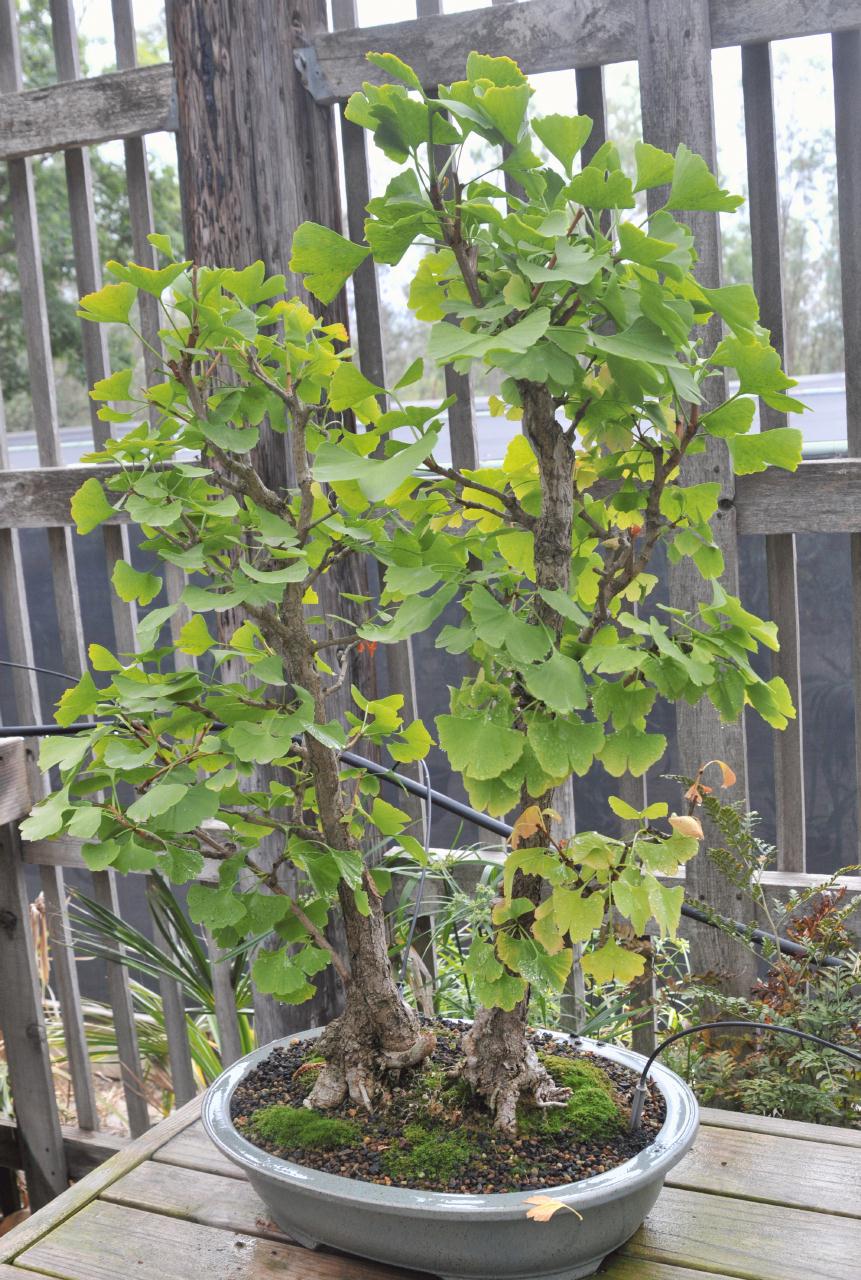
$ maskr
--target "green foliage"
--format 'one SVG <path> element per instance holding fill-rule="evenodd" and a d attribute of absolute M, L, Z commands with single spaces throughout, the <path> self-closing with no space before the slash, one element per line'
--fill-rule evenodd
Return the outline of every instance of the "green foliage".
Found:
<path fill-rule="evenodd" d="M 121 466 L 102 488 L 82 487 L 73 505 L 83 531 L 121 508 L 144 529 L 146 549 L 192 576 L 181 601 L 194 615 L 174 645 L 161 636 L 177 606 L 152 609 L 141 621 L 135 655 L 95 654 L 98 686 L 89 673 L 60 702 L 60 722 L 101 716 L 70 745 L 60 791 L 35 811 L 25 835 L 80 834 L 90 866 L 157 869 L 178 882 L 197 877 L 205 855 L 221 861 L 217 886 L 192 886 L 188 908 L 226 947 L 274 928 L 285 945 L 257 956 L 256 984 L 287 1002 L 307 999 L 331 952 L 323 932 L 336 899 L 366 916 L 373 910 L 359 845 L 371 826 L 385 839 L 401 834 L 407 817 L 366 788 L 333 783 L 339 751 L 364 740 L 397 760 L 422 758 L 432 741 L 424 725 L 403 723 L 401 696 L 376 699 L 348 680 L 352 647 L 396 642 L 425 629 L 456 599 L 462 615 L 437 638 L 443 650 L 470 656 L 471 668 L 436 725 L 441 746 L 477 808 L 518 815 L 500 901 L 474 935 L 466 971 L 480 1001 L 512 1010 L 533 986 L 558 995 L 571 969 L 574 943 L 592 943 L 582 966 L 598 983 L 631 982 L 644 968 L 635 942 L 651 918 L 673 937 L 683 894 L 660 883 L 696 853 L 697 839 L 656 824 L 664 813 L 633 813 L 631 837 L 556 833 L 551 792 L 598 761 L 610 776 L 641 775 L 662 757 L 667 742 L 649 720 L 656 699 L 711 700 L 727 720 L 749 706 L 778 728 L 794 713 L 785 684 L 760 677 L 752 661 L 760 645 L 776 648 L 775 627 L 753 616 L 719 584 L 724 560 L 709 523 L 721 498 L 718 485 L 682 483 L 685 457 L 726 447 L 740 471 L 798 464 L 793 432 L 747 436 L 756 396 L 777 408 L 798 408 L 748 286 L 708 289 L 694 278 L 695 244 L 677 210 L 731 211 L 738 205 L 690 150 L 637 149 L 637 187 L 668 189 L 665 204 L 643 220 L 612 142 L 574 171 L 589 125 L 582 117 L 529 118 L 530 85 L 512 60 L 470 54 L 464 79 L 427 96 L 414 72 L 389 54 L 371 58 L 398 81 L 354 93 L 346 112 L 400 168 L 384 195 L 369 202 L 364 246 L 310 222 L 296 232 L 291 263 L 327 303 L 366 257 L 392 264 L 420 244 L 409 304 L 429 325 L 429 360 L 464 372 L 480 364 L 499 385 L 492 408 L 524 424 L 500 465 L 462 471 L 435 459 L 445 405 L 415 406 L 371 383 L 352 362 L 345 329 L 319 320 L 258 263 L 240 269 L 199 267 L 173 258 L 163 237 L 153 241 L 168 261 L 157 270 L 111 262 L 112 282 L 81 300 L 81 314 L 97 322 L 128 325 L 139 290 L 156 296 L 166 315 L 164 380 L 136 394 L 122 373 L 93 389 L 105 421 L 117 420 L 109 398 L 120 394 L 142 421 L 95 457 Z M 651 604 L 650 558 L 660 545 L 673 563 L 690 558 L 708 585 L 690 614 Z M 339 560 L 370 553 L 381 567 L 381 594 L 322 604 Z M 271 491 L 248 461 L 263 426 L 285 436 L 295 473 L 292 485 Z M 473 135 L 504 151 L 503 168 L 523 195 L 459 170 Z M 152 602 L 161 578 L 118 564 L 114 583 L 124 598 Z M 296 873 L 292 895 L 254 857 L 263 836 L 277 842 L 277 864 Z M 703 325 L 717 313 L 728 331 L 714 353 L 704 345 Z M 212 669 L 170 662 L 174 653 L 206 654 Z M 352 698 L 337 717 L 326 700 L 343 688 Z M 725 400 L 724 370 L 738 374 L 739 392 Z M 120 781 L 139 793 L 125 806 L 116 797 Z M 214 818 L 226 828 L 217 838 L 202 826 Z"/>
<path fill-rule="evenodd" d="M 251 1121 L 251 1134 L 284 1150 L 332 1150 L 350 1146 L 360 1141 L 360 1130 L 356 1124 L 303 1107 L 297 1108 L 281 1104 L 273 1104 L 255 1112 Z"/>
<path fill-rule="evenodd" d="M 470 1149 L 466 1137 L 461 1133 L 452 1133 L 437 1126 L 426 1127 L 416 1122 L 406 1126 L 401 1140 L 391 1146 L 384 1154 L 382 1161 L 386 1173 L 398 1182 L 411 1186 L 427 1181 L 446 1182 L 457 1175 L 469 1163 Z"/>
<path fill-rule="evenodd" d="M 737 719 L 746 703 L 777 728 L 794 713 L 784 684 L 759 677 L 750 659 L 760 645 L 775 646 L 774 629 L 745 610 L 718 582 L 725 563 L 709 523 L 721 497 L 718 484 L 683 484 L 681 462 L 704 449 L 725 450 L 739 474 L 800 462 L 800 432 L 749 434 L 756 396 L 777 409 L 800 411 L 748 284 L 709 289 L 693 275 L 697 249 L 680 211 L 733 212 L 742 199 L 721 189 L 703 159 L 681 144 L 674 155 L 638 143 L 635 180 L 625 173 L 612 141 L 574 171 L 592 122 L 582 116 L 529 117 L 530 84 L 511 60 L 472 53 L 463 79 L 428 95 L 411 69 L 388 55 L 368 55 L 398 83 L 366 86 L 349 101 L 348 114 L 399 167 L 385 194 L 369 203 L 365 238 L 377 262 L 398 263 L 412 245 L 424 248 L 408 295 L 411 309 L 430 326 L 428 357 L 463 373 L 479 365 L 500 386 L 491 408 L 524 424 L 499 466 L 467 470 L 441 466 L 426 452 L 423 503 L 433 519 L 425 537 L 410 540 L 410 560 L 387 556 L 385 605 L 416 608 L 414 592 L 457 580 L 464 615 L 439 635 L 440 648 L 472 658 L 474 671 L 451 694 L 450 712 L 436 719 L 440 744 L 476 806 L 495 814 L 521 812 L 503 884 L 506 900 L 474 940 L 466 971 L 481 1000 L 512 1009 L 531 982 L 559 991 L 571 966 L 572 943 L 595 940 L 583 967 L 598 982 L 629 982 L 642 971 L 643 959 L 627 940 L 654 919 L 666 935 L 675 935 L 683 894 L 658 880 L 693 856 L 698 842 L 654 823 L 666 814 L 627 814 L 640 828 L 627 842 L 592 832 L 560 840 L 548 807 L 553 789 L 598 761 L 611 776 L 642 775 L 662 758 L 667 744 L 648 719 L 656 698 L 712 701 L 724 719 Z M 662 544 L 672 564 L 689 557 L 705 581 L 701 606 L 688 614 L 650 603 L 649 561 Z M 504 151 L 503 169 L 518 193 L 466 168 L 473 136 Z M 664 203 L 643 220 L 635 212 L 635 190 L 665 188 Z M 703 325 L 717 313 L 727 332 L 713 353 L 704 344 Z M 394 618 L 372 637 L 389 643 L 405 634 Z M 736 373 L 740 389 L 727 399 L 724 370 Z M 571 468 L 573 493 L 559 483 Z M 443 160 L 436 143 L 452 147 Z"/>

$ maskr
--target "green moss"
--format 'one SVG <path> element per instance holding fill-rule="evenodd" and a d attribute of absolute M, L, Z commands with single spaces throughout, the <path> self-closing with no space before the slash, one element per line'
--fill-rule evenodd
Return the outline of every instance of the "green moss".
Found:
<path fill-rule="evenodd" d="M 518 1119 L 519 1131 L 526 1136 L 551 1135 L 570 1132 L 573 1141 L 587 1141 L 597 1138 L 608 1138 L 623 1129 L 624 1117 L 616 1098 L 612 1083 L 597 1064 L 566 1058 L 560 1055 L 540 1055 L 543 1063 L 558 1084 L 573 1090 L 565 1107 L 546 1109 L 525 1106 L 521 1108 Z"/>
<path fill-rule="evenodd" d="M 550 1073 L 558 1085 L 576 1090 L 585 1085 L 592 1085 L 602 1089 L 613 1098 L 615 1093 L 612 1082 L 599 1065 L 580 1059 L 572 1059 L 561 1055 L 539 1054 L 540 1061 Z"/>
<path fill-rule="evenodd" d="M 466 1167 L 470 1157 L 469 1145 L 463 1135 L 446 1134 L 440 1129 L 411 1124 L 405 1127 L 403 1138 L 398 1145 L 390 1148 L 384 1155 L 382 1163 L 386 1173 L 391 1177 L 409 1185 L 430 1181 L 448 1181 Z"/>
<path fill-rule="evenodd" d="M 262 1109 L 253 1116 L 251 1126 L 254 1135 L 281 1148 L 305 1150 L 328 1150 L 352 1145 L 360 1141 L 361 1135 L 358 1126 L 348 1121 L 325 1115 L 307 1108 L 298 1108 L 276 1104 Z"/>

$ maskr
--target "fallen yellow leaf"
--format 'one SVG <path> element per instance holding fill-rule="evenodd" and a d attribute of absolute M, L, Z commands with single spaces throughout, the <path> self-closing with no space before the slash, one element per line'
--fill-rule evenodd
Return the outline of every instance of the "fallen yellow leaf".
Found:
<path fill-rule="evenodd" d="M 527 1203 L 534 1206 L 527 1211 L 527 1218 L 537 1222 L 547 1222 L 560 1210 L 567 1210 L 574 1214 L 582 1222 L 582 1215 L 569 1204 L 545 1195 L 537 1194 L 527 1198 Z"/>

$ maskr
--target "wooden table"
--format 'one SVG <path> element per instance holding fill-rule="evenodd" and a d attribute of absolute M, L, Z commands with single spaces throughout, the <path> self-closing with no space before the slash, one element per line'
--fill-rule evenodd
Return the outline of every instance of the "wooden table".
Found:
<path fill-rule="evenodd" d="M 292 1243 L 268 1221 L 266 1211 L 240 1173 L 211 1146 L 199 1123 L 199 1098 L 124 1149 L 0 1241 L 0 1280 L 24 1280 L 46 1275 L 72 1280 L 375 1280 L 419 1280 L 417 1275 L 327 1252 L 311 1253 Z M 861 1132 L 706 1110 L 695 1148 L 674 1171 L 653 1212 L 636 1236 L 605 1265 L 604 1280 L 859 1280 L 861 1276 Z M 542 1225 L 524 1221 L 524 1231 L 540 1231 Z"/>

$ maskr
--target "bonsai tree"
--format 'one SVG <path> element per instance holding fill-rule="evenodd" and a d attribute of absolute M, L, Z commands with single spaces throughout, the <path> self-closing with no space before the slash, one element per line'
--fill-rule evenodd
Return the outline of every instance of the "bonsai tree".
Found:
<path fill-rule="evenodd" d="M 367 864 L 360 844 L 371 828 L 383 838 L 402 833 L 408 815 L 379 797 L 376 780 L 339 770 L 340 751 L 362 739 L 400 762 L 423 758 L 432 739 L 420 721 L 404 724 L 398 693 L 376 700 L 353 688 L 353 710 L 342 724 L 327 710 L 348 675 L 351 651 L 361 642 L 346 618 L 319 612 L 317 587 L 339 559 L 384 540 L 394 508 L 389 498 L 414 469 L 416 450 L 408 445 L 383 458 L 369 455 L 398 428 L 422 432 L 432 410 L 399 408 L 384 414 L 350 356 L 343 325 L 321 323 L 298 300 L 284 301 L 284 277 L 265 278 L 262 262 L 241 270 L 199 268 L 174 260 L 159 270 L 110 263 L 115 282 L 81 299 L 81 315 L 95 322 L 127 325 L 138 291 L 155 294 L 164 308 L 165 380 L 136 394 L 127 368 L 92 388 L 104 420 L 134 425 L 91 459 L 116 464 L 108 479 L 88 478 L 72 500 L 72 514 L 82 535 L 122 510 L 143 529 L 143 549 L 192 576 L 179 602 L 154 608 L 140 621 L 135 654 L 116 655 L 100 644 L 90 645 L 91 668 L 59 701 L 55 719 L 65 727 L 94 714 L 93 727 L 43 744 L 41 766 L 59 768 L 62 786 L 37 808 L 22 830 L 32 840 L 66 832 L 81 839 L 89 868 L 160 872 L 178 885 L 201 877 L 207 859 L 215 861 L 215 884 L 191 883 L 187 900 L 192 919 L 209 927 L 223 946 L 275 931 L 284 945 L 259 951 L 252 970 L 256 986 L 286 1002 L 302 1002 L 314 993 L 313 977 L 333 963 L 346 991 L 345 1010 L 320 1042 L 327 1061 L 309 1101 L 333 1107 L 347 1095 L 370 1108 L 386 1071 L 420 1063 L 435 1042 L 400 995 L 389 963 L 382 900 L 387 874 Z M 265 419 L 268 429 L 285 435 L 294 481 L 279 493 L 267 487 L 250 461 Z M 367 455 L 360 480 L 335 491 L 322 478 L 337 474 L 347 412 L 368 427 L 360 438 Z M 162 578 L 121 560 L 113 568 L 112 585 L 123 600 L 147 606 L 162 592 Z M 325 934 L 335 904 L 345 925 L 346 955 L 341 956 Z M 232 609 L 245 616 L 223 636 L 212 634 L 205 617 Z M 174 644 L 162 642 L 162 630 L 181 603 L 191 614 Z M 278 843 L 275 861 L 260 862 L 259 845 L 267 835 Z M 284 871 L 300 881 L 294 894 L 285 887 Z M 152 241 L 172 257 L 164 237 Z"/>
<path fill-rule="evenodd" d="M 463 373 L 480 368 L 492 386 L 491 412 L 521 423 L 501 465 L 463 471 L 436 461 L 432 434 L 425 437 L 425 503 L 433 532 L 409 573 L 395 554 L 387 555 L 384 603 L 409 600 L 416 625 L 425 626 L 456 580 L 464 612 L 460 625 L 444 627 L 436 643 L 450 654 L 469 654 L 474 670 L 451 695 L 451 713 L 437 718 L 439 742 L 475 806 L 495 814 L 518 813 L 501 899 L 483 938 L 474 940 L 467 966 L 482 1007 L 465 1038 L 464 1078 L 494 1108 L 500 1129 L 512 1131 L 520 1098 L 551 1106 L 565 1100 L 529 1046 L 525 1035 L 530 982 L 562 987 L 571 968 L 574 944 L 599 937 L 581 963 L 598 980 L 630 981 L 643 970 L 644 959 L 629 943 L 652 917 L 669 934 L 677 927 L 683 892 L 659 881 L 695 853 L 702 829 L 691 814 L 669 817 L 669 832 L 654 829 L 668 806 L 654 803 L 641 813 L 614 797 L 613 812 L 639 827 L 632 840 L 554 831 L 553 791 L 598 761 L 611 776 L 641 775 L 665 753 L 666 739 L 647 725 L 656 698 L 712 701 L 724 719 L 734 720 L 748 703 L 776 729 L 795 713 L 782 679 L 761 680 L 749 660 L 760 644 L 777 649 L 776 628 L 745 610 L 719 583 L 724 559 L 709 527 L 721 494 L 718 483 L 683 484 L 681 464 L 714 437 L 724 440 L 739 475 L 777 465 L 794 470 L 801 458 L 801 432 L 788 428 L 750 435 L 758 396 L 777 409 L 800 412 L 748 285 L 706 288 L 691 274 L 697 256 L 690 229 L 674 215 L 695 210 L 732 213 L 743 201 L 720 188 L 703 159 L 681 144 L 674 156 L 639 142 L 634 179 L 621 170 L 617 149 L 608 141 L 577 171 L 577 158 L 593 127 L 587 116 L 529 116 L 531 86 L 513 61 L 471 53 L 464 78 L 430 97 L 415 72 L 392 54 L 367 56 L 399 83 L 363 86 L 345 112 L 401 170 L 368 208 L 365 254 L 393 266 L 415 245 L 425 248 L 410 285 L 409 306 L 429 327 L 428 358 Z M 648 565 L 660 545 L 673 563 L 691 557 L 703 579 L 703 601 L 692 614 L 647 602 L 657 582 Z M 307 225 L 295 237 L 293 267 L 312 271 L 332 233 Z M 362 633 L 384 643 L 405 635 L 403 606 L 387 624 Z M 326 257 L 350 274 L 357 246 L 343 242 Z M 726 330 L 715 350 L 705 346 L 703 326 L 717 314 Z M 356 460 L 340 474 L 359 476 L 364 448 L 360 437 L 342 442 Z M 477 141 L 483 158 L 475 176 L 462 173 L 464 159 Z M 661 195 L 650 217 L 637 207 L 646 191 Z M 305 282 L 324 302 L 332 293 L 310 274 Z M 726 370 L 739 379 L 736 392 L 726 395 Z"/>
<path fill-rule="evenodd" d="M 637 215 L 634 187 L 609 144 L 574 173 L 591 122 L 581 117 L 526 118 L 531 89 L 513 62 L 471 54 L 465 79 L 430 99 L 411 70 L 389 54 L 372 57 L 402 83 L 364 88 L 347 110 L 403 168 L 369 209 L 365 246 L 311 223 L 296 232 L 291 265 L 325 305 L 367 256 L 395 264 L 416 243 L 426 246 L 410 289 L 410 306 L 431 325 L 427 358 L 463 371 L 480 362 L 500 382 L 493 409 L 523 423 L 500 466 L 464 472 L 436 460 L 443 409 L 404 405 L 400 395 L 422 373 L 417 362 L 386 397 L 352 363 L 345 330 L 317 319 L 257 263 L 238 271 L 174 261 L 164 237 L 153 241 L 171 259 L 160 271 L 109 263 L 115 282 L 81 300 L 84 317 L 126 325 L 138 290 L 154 293 L 164 308 L 165 381 L 142 391 L 136 411 L 109 407 L 136 400 L 127 369 L 93 388 L 109 422 L 144 418 L 95 458 L 119 464 L 115 475 L 85 481 L 72 506 L 82 534 L 122 508 L 145 532 L 144 548 L 193 576 L 181 599 L 192 615 L 173 645 L 160 634 L 177 606 L 156 607 L 141 621 L 135 655 L 91 647 L 93 669 L 59 702 L 59 723 L 104 717 L 72 737 L 46 742 L 41 762 L 60 769 L 62 787 L 33 811 L 25 836 L 79 835 L 89 866 L 160 870 L 174 881 L 195 880 L 214 859 L 218 883 L 189 886 L 189 911 L 226 945 L 275 930 L 284 946 L 259 952 L 252 972 L 259 989 L 294 1002 L 311 995 L 314 975 L 333 963 L 346 989 L 346 1009 L 318 1042 L 326 1063 L 307 1102 L 333 1108 L 348 1096 L 368 1108 L 384 1098 L 387 1073 L 420 1065 L 434 1045 L 398 992 L 387 955 L 382 906 L 385 878 L 361 853 L 369 827 L 421 857 L 403 813 L 376 795 L 377 783 L 341 766 L 340 752 L 365 739 L 399 762 L 421 759 L 432 742 L 422 723 L 401 721 L 402 697 L 352 689 L 353 710 L 340 722 L 326 708 L 348 677 L 351 648 L 399 641 L 430 627 L 455 597 L 464 607 L 460 623 L 442 629 L 437 644 L 474 662 L 436 726 L 439 742 L 478 808 L 517 817 L 500 898 L 474 936 L 467 967 L 482 1007 L 464 1038 L 463 1076 L 511 1133 L 520 1100 L 551 1108 L 567 1099 L 530 1047 L 525 1029 L 531 984 L 564 985 L 576 943 L 594 941 L 582 963 L 596 979 L 630 981 L 644 966 L 634 940 L 651 917 L 672 934 L 683 893 L 660 882 L 697 850 L 698 823 L 656 804 L 641 813 L 613 799 L 615 814 L 637 822 L 633 839 L 559 831 L 552 793 L 598 760 L 611 775 L 642 774 L 666 749 L 647 721 L 656 698 L 711 698 L 728 719 L 749 703 L 776 727 L 794 712 L 782 682 L 761 680 L 749 662 L 760 643 L 776 647 L 774 627 L 749 613 L 717 583 L 723 563 L 709 527 L 719 487 L 682 484 L 680 464 L 712 435 L 727 439 L 737 471 L 798 463 L 799 432 L 749 435 L 757 394 L 780 407 L 797 409 L 747 286 L 707 290 L 693 279 L 694 245 L 676 210 L 736 208 L 698 156 L 639 146 L 636 188 L 670 187 L 664 208 L 647 220 Z M 662 544 L 671 558 L 692 557 L 710 586 L 695 614 L 649 607 L 651 555 Z M 340 558 L 371 554 L 384 569 L 381 596 L 350 601 L 357 624 L 320 605 L 318 590 Z M 456 162 L 473 135 L 508 154 L 503 165 L 524 195 L 508 195 L 486 176 L 460 178 Z M 262 482 L 252 458 L 263 425 L 284 435 L 294 474 L 277 492 Z M 112 578 L 123 599 L 155 601 L 162 580 L 120 561 Z M 717 311 L 731 330 L 713 353 L 705 353 L 699 327 Z M 213 636 L 206 616 L 237 608 L 245 619 Z M 325 934 L 334 908 L 345 920 L 346 956 Z M 741 380 L 735 396 L 718 396 L 727 365 Z M 260 864 L 261 837 L 278 842 L 274 864 Z M 170 661 L 174 651 L 201 658 L 197 670 Z M 224 668 L 239 657 L 247 674 Z"/>

